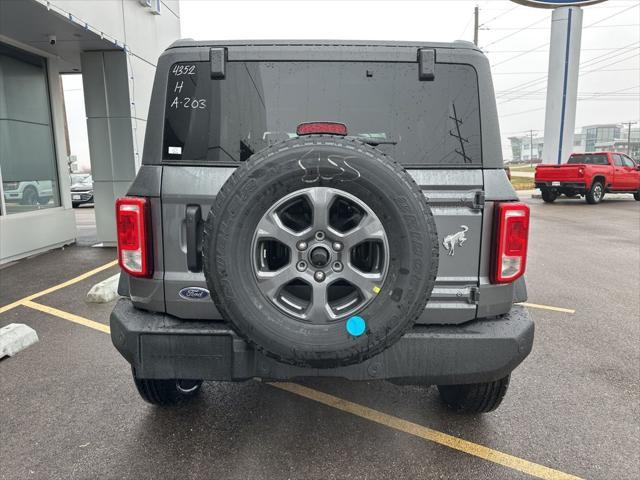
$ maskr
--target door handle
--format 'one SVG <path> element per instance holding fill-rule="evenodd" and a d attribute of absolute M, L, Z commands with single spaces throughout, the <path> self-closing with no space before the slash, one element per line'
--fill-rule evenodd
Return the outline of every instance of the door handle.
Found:
<path fill-rule="evenodd" d="M 202 268 L 201 255 L 202 245 L 200 232 L 202 220 L 200 205 L 187 205 L 186 210 L 186 235 L 187 257 L 187 267 L 190 272 L 200 272 Z"/>

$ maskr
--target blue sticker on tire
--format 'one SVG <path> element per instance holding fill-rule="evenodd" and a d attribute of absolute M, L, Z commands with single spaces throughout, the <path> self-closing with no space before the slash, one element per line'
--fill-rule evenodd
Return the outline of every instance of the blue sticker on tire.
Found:
<path fill-rule="evenodd" d="M 346 323 L 346 329 L 349 334 L 355 337 L 361 336 L 365 332 L 366 328 L 366 322 L 362 317 L 358 316 L 353 316 L 348 319 Z"/>

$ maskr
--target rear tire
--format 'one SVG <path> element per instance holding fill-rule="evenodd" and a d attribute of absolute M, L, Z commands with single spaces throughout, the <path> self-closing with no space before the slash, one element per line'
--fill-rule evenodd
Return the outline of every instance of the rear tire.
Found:
<path fill-rule="evenodd" d="M 604 191 L 604 187 L 601 181 L 595 181 L 592 185 L 588 192 L 586 193 L 585 197 L 588 204 L 597 204 L 601 202 L 604 197 L 605 192 Z"/>
<path fill-rule="evenodd" d="M 439 385 L 438 388 L 442 401 L 450 408 L 458 412 L 465 413 L 486 413 L 497 409 L 501 403 L 505 395 L 509 385 L 510 375 L 499 380 L 491 382 L 459 385 Z"/>
<path fill-rule="evenodd" d="M 634 194 L 634 198 L 636 201 L 640 201 L 640 191 L 639 191 L 635 193 Z"/>
<path fill-rule="evenodd" d="M 132 368 L 133 379 L 140 396 L 147 402 L 154 405 L 165 406 L 169 406 L 179 404 L 196 396 L 201 392 L 202 380 L 195 380 L 173 379 L 169 380 L 161 379 L 142 379 L 137 377 L 134 369 Z"/>
<path fill-rule="evenodd" d="M 552 203 L 557 199 L 558 195 L 555 191 L 546 188 L 541 190 L 542 198 L 545 203 Z"/>

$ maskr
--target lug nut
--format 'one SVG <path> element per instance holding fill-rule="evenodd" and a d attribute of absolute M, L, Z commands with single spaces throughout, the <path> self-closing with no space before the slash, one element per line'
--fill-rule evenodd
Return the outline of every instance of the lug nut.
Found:
<path fill-rule="evenodd" d="M 343 247 L 342 243 L 338 242 L 334 242 L 332 245 L 333 250 L 334 250 L 337 252 L 342 251 Z"/>
<path fill-rule="evenodd" d="M 315 238 L 319 241 L 323 240 L 325 237 L 325 236 L 324 232 L 320 231 L 319 231 L 315 233 Z"/>
<path fill-rule="evenodd" d="M 299 261 L 296 266 L 297 270 L 303 272 L 301 271 L 305 271 L 307 268 L 307 263 L 304 261 Z"/>
<path fill-rule="evenodd" d="M 341 262 L 335 262 L 332 267 L 334 271 L 339 272 L 343 270 L 343 266 Z"/>
<path fill-rule="evenodd" d="M 303 241 L 299 241 L 297 245 L 298 250 L 302 251 L 306 250 L 308 246 L 307 242 Z"/>
<path fill-rule="evenodd" d="M 325 278 L 325 276 L 324 272 L 320 271 L 316 271 L 314 275 L 314 279 L 318 282 L 322 282 Z"/>

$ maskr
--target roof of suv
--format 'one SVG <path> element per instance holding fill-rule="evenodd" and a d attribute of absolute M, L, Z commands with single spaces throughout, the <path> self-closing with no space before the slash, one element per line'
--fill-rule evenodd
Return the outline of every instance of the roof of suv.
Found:
<path fill-rule="evenodd" d="M 436 48 L 467 49 L 481 51 L 478 47 L 471 42 L 463 40 L 456 40 L 452 42 L 423 42 L 383 41 L 361 40 L 356 41 L 352 40 L 316 40 L 312 39 L 304 40 L 235 40 L 231 41 L 209 40 L 196 40 L 188 38 L 178 40 L 172 43 L 168 48 L 199 47 L 232 46 L 299 46 L 322 47 L 391 47 Z"/>

